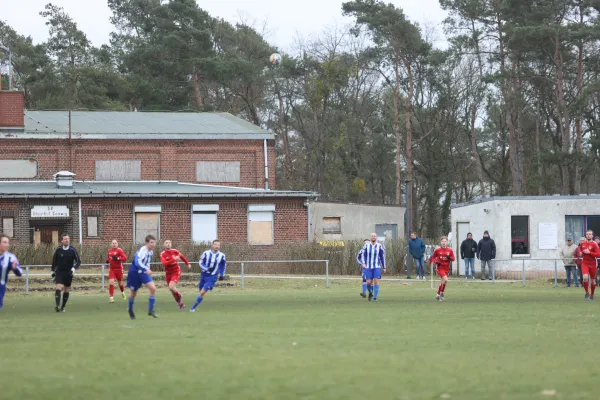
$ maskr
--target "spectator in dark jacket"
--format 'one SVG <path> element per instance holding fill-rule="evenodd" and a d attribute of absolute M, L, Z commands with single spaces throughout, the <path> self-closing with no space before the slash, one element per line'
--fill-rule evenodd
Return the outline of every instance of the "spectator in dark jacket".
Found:
<path fill-rule="evenodd" d="M 496 247 L 495 242 L 491 239 L 487 230 L 484 233 L 483 238 L 479 241 L 477 249 L 477 257 L 481 262 L 481 270 L 482 274 L 481 279 L 485 281 L 485 270 L 486 264 L 489 272 L 488 275 L 488 279 L 492 281 L 494 274 L 493 260 L 494 260 L 496 256 Z"/>
<path fill-rule="evenodd" d="M 474 259 L 477 252 L 478 244 L 472 239 L 472 233 L 469 232 L 467 235 L 467 239 L 463 241 L 460 247 L 460 253 L 461 257 L 464 261 L 465 267 L 465 278 L 468 279 L 469 277 L 469 268 L 470 266 L 472 279 L 475 279 Z"/>
<path fill-rule="evenodd" d="M 424 257 L 426 247 L 422 239 L 417 237 L 416 233 L 412 232 L 410 236 L 409 245 L 409 253 L 413 258 L 415 263 L 417 279 L 421 279 L 425 280 L 425 276 Z"/>

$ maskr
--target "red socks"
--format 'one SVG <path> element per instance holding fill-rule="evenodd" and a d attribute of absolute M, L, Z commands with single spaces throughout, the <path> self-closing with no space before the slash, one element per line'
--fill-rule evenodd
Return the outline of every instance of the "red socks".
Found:
<path fill-rule="evenodd" d="M 592 281 L 591 288 L 591 296 L 594 296 L 595 291 L 596 287 L 595 281 Z"/>
<path fill-rule="evenodd" d="M 439 295 L 440 294 L 444 292 L 445 290 L 446 284 L 440 284 L 438 290 L 437 294 Z"/>
<path fill-rule="evenodd" d="M 181 302 L 181 294 L 178 292 L 174 292 L 176 293 L 172 293 L 173 296 L 175 300 L 178 304 Z"/>
<path fill-rule="evenodd" d="M 586 294 L 589 294 L 589 282 L 587 281 L 583 281 L 583 284 L 585 291 Z"/>
<path fill-rule="evenodd" d="M 124 287 L 123 283 L 119 283 L 119 286 L 121 293 L 124 293 Z"/>
<path fill-rule="evenodd" d="M 446 284 L 443 284 L 442 287 L 442 294 L 445 290 Z"/>
<path fill-rule="evenodd" d="M 109 296 L 112 297 L 114 296 L 114 285 L 112 284 L 110 285 L 109 286 Z"/>

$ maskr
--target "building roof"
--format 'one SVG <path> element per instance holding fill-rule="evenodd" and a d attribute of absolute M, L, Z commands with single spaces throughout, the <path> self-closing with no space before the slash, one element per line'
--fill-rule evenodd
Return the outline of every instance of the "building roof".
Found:
<path fill-rule="evenodd" d="M 522 200 L 529 201 L 552 200 L 600 200 L 600 195 L 593 194 L 591 195 L 562 195 L 540 196 L 500 196 L 484 198 L 468 202 L 453 204 L 450 208 L 459 208 L 477 204 L 495 201 L 511 201 Z"/>
<path fill-rule="evenodd" d="M 241 139 L 274 139 L 274 134 L 242 119 L 228 113 L 218 112 L 205 112 L 199 113 L 185 112 L 117 112 L 77 111 L 71 111 L 71 138 L 76 139 Z M 67 111 L 25 111 L 25 125 L 24 130 L 12 129 L 2 136 L 9 138 L 63 139 L 68 138 L 69 120 Z"/>
<path fill-rule="evenodd" d="M 109 182 L 99 181 L 79 181 L 75 180 L 72 187 L 58 187 L 56 181 L 0 181 L 0 198 L 125 198 L 138 197 L 181 198 L 269 198 L 293 197 L 312 198 L 316 197 L 315 192 L 301 191 L 284 191 L 209 185 L 185 183 L 174 181 L 139 181 L 131 182 L 113 181 Z"/>

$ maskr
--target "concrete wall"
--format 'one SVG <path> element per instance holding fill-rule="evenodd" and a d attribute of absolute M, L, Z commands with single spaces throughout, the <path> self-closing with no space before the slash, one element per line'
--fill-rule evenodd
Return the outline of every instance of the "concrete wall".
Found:
<path fill-rule="evenodd" d="M 309 241 L 329 241 L 360 240 L 368 238 L 369 234 L 375 231 L 377 224 L 397 224 L 397 229 L 398 237 L 404 237 L 404 218 L 405 208 L 397 206 L 382 206 L 317 202 L 310 204 L 310 232 Z M 341 234 L 323 234 L 323 219 L 328 217 L 339 217 L 341 224 Z"/>
<path fill-rule="evenodd" d="M 456 207 L 451 210 L 451 225 L 454 237 L 459 222 L 466 222 L 470 223 L 469 230 L 473 233 L 473 237 L 477 242 L 483 237 L 483 233 L 486 229 L 495 241 L 497 248 L 497 266 L 501 269 L 521 270 L 524 259 L 526 269 L 554 269 L 554 262 L 544 261 L 536 261 L 536 259 L 551 259 L 560 257 L 560 251 L 566 242 L 565 233 L 565 217 L 569 215 L 600 215 L 600 198 L 587 197 L 565 198 L 548 196 L 544 198 L 525 199 L 504 199 L 500 198 L 479 203 Z M 529 233 L 530 255 L 511 255 L 511 216 L 529 216 Z M 551 250 L 539 250 L 539 223 L 557 223 L 558 233 L 558 248 Z M 453 237 L 452 248 L 456 251 L 465 237 L 457 238 Z M 464 265 L 461 260 L 460 267 L 461 275 L 464 270 Z M 563 264 L 559 261 L 558 266 L 562 268 Z M 479 270 L 478 264 L 475 270 Z"/>

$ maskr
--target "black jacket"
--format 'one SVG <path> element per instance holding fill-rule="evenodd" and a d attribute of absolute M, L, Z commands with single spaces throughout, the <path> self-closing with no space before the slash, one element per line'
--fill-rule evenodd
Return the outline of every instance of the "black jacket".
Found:
<path fill-rule="evenodd" d="M 74 247 L 70 246 L 65 250 L 62 245 L 55 249 L 53 258 L 51 270 L 55 272 L 61 273 L 65 273 L 70 272 L 73 267 L 76 269 L 79 268 L 81 263 L 79 255 L 77 251 Z"/>
<path fill-rule="evenodd" d="M 463 241 L 461 245 L 460 250 L 461 259 L 468 258 L 474 258 L 477 252 L 478 246 L 476 241 L 472 239 L 467 239 Z"/>
<path fill-rule="evenodd" d="M 480 240 L 478 245 L 477 252 L 477 258 L 483 261 L 488 261 L 496 258 L 496 246 L 494 241 L 489 237 L 485 238 Z"/>

